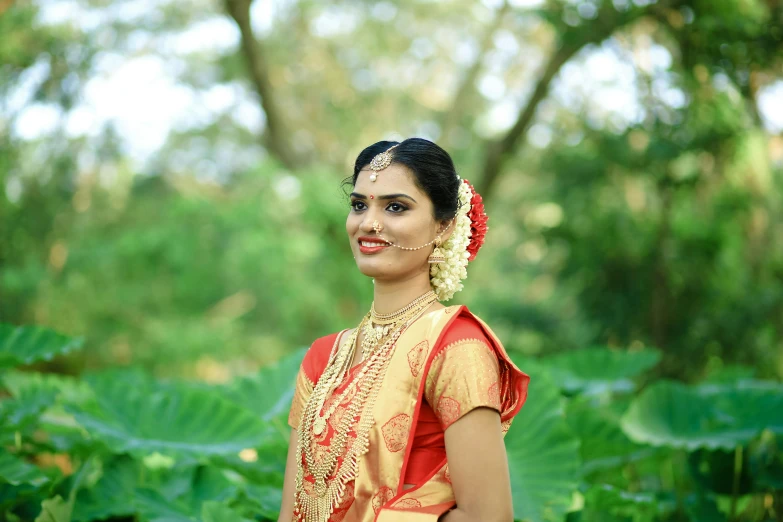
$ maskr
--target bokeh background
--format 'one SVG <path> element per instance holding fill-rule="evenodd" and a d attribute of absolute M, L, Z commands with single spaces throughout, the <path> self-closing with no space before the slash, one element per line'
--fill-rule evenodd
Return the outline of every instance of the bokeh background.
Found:
<path fill-rule="evenodd" d="M 527 413 L 509 433 L 517 516 L 520 520 L 783 520 L 783 4 L 779 0 L 0 0 L 0 322 L 6 323 L 5 456 L 0 458 L 7 517 L 26 517 L 59 492 L 74 520 L 113 516 L 156 521 L 152 508 L 162 502 L 189 504 L 184 520 L 274 517 L 280 470 L 256 476 L 263 444 L 244 443 L 256 455 L 231 461 L 202 460 L 211 451 L 193 442 L 194 451 L 161 443 L 192 436 L 173 423 L 172 433 L 147 431 L 137 403 L 99 413 L 83 405 L 131 382 L 131 389 L 171 395 L 171 384 L 197 405 L 201 393 L 257 383 L 264 415 L 251 393 L 243 404 L 283 431 L 279 416 L 301 349 L 314 339 L 357 323 L 372 299 L 372 283 L 356 270 L 343 227 L 348 205 L 341 183 L 363 147 L 380 140 L 421 136 L 441 144 L 478 189 L 490 215 L 488 241 L 470 268 L 466 288 L 448 304 L 465 303 L 491 326 L 537 383 Z M 128 505 L 83 511 L 106 481 L 86 464 L 145 476 L 143 469 L 158 470 L 160 480 L 122 490 Z M 247 481 L 224 497 L 214 491 L 186 502 L 168 472 L 206 469 L 224 482 L 227 468 Z M 52 433 L 51 416 L 74 419 L 85 429 L 59 446 L 34 433 Z M 112 411 L 128 433 L 145 444 L 122 444 L 94 425 Z M 3 473 L 3 457 L 28 466 L 38 482 Z M 102 443 L 87 449 L 73 441 L 88 432 Z M 50 379 L 44 401 L 30 378 Z M 529 434 L 527 421 L 549 434 Z M 20 332 L 38 332 L 20 345 Z"/>

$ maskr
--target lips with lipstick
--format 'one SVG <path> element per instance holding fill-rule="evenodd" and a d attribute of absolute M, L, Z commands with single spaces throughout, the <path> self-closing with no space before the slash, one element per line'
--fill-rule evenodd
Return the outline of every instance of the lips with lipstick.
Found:
<path fill-rule="evenodd" d="M 376 237 L 363 236 L 359 238 L 358 237 L 359 249 L 362 254 L 373 254 L 377 253 L 390 246 L 390 244 Z"/>

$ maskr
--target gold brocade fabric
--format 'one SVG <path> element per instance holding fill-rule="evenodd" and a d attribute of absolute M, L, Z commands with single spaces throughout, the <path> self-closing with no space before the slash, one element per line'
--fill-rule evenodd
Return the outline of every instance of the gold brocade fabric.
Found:
<path fill-rule="evenodd" d="M 362 415 L 373 415 L 374 422 L 369 435 L 369 449 L 359 460 L 359 472 L 355 480 L 347 484 L 345 498 L 334 510 L 328 522 L 364 522 L 388 520 L 397 522 L 434 521 L 455 504 L 446 460 L 434 467 L 428 478 L 412 489 L 403 491 L 402 482 L 411 448 L 420 406 L 426 398 L 444 430 L 462 416 L 480 405 L 499 410 L 505 431 L 526 397 L 527 376 L 513 366 L 499 342 L 485 324 L 476 319 L 484 327 L 485 339 L 467 338 L 451 343 L 435 352 L 444 329 L 460 314 L 475 317 L 463 306 L 454 306 L 423 315 L 398 339 L 373 410 Z M 289 420 L 290 426 L 300 429 L 302 410 L 315 385 L 301 368 L 296 383 Z M 324 406 L 324 410 L 330 406 L 336 394 L 347 387 L 356 374 L 358 366 L 353 368 Z M 332 432 L 331 427 L 313 443 L 322 445 L 322 451 L 328 450 Z M 339 418 L 347 404 L 339 404 L 333 417 Z M 305 476 L 304 488 L 313 483 Z"/>
<path fill-rule="evenodd" d="M 301 419 L 305 404 L 313 391 L 314 385 L 307 376 L 304 370 L 300 367 L 296 380 L 294 394 L 288 420 L 289 425 L 293 428 L 299 430 L 301 423 Z"/>
<path fill-rule="evenodd" d="M 464 339 L 447 345 L 436 355 L 428 373 L 424 392 L 427 401 L 434 411 L 444 431 L 457 420 L 478 406 L 485 406 L 500 411 L 501 407 L 499 392 L 499 366 L 497 358 L 488 345 L 480 339 Z"/>

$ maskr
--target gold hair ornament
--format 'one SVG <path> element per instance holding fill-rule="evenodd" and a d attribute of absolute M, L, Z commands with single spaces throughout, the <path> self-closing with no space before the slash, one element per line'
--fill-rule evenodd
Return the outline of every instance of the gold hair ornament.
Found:
<path fill-rule="evenodd" d="M 385 169 L 391 164 L 392 158 L 391 150 L 397 147 L 400 144 L 398 144 L 391 147 L 385 151 L 376 155 L 371 161 L 369 166 L 373 172 L 369 178 L 371 182 L 375 182 L 377 179 L 377 173 L 381 170 Z"/>

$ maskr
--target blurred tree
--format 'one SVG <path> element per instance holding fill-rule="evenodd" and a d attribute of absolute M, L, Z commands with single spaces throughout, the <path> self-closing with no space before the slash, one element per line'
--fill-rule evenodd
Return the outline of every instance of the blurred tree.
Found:
<path fill-rule="evenodd" d="M 552 0 L 522 8 L 520 2 L 254 2 L 238 0 L 159 3 L 155 9 L 132 9 L 130 3 L 84 0 L 54 17 L 50 3 L 17 2 L 0 16 L 2 92 L 0 234 L 0 319 L 15 322 L 43 322 L 72 333 L 91 332 L 85 362 L 140 361 L 165 371 L 197 371 L 198 361 L 219 356 L 235 369 L 246 354 L 258 361 L 356 320 L 372 289 L 353 269 L 341 234 L 345 210 L 338 186 L 360 148 L 381 138 L 420 135 L 436 140 L 452 152 L 461 174 L 477 183 L 488 201 L 492 232 L 462 297 L 495 324 L 511 346 L 531 354 L 605 344 L 627 347 L 655 344 L 666 352 L 661 372 L 686 377 L 730 361 L 758 365 L 771 375 L 783 373 L 781 353 L 781 163 L 774 159 L 774 138 L 761 125 L 758 93 L 780 79 L 782 20 L 780 2 L 753 0 L 743 2 Z M 111 123 L 81 135 L 67 125 L 87 97 L 87 85 L 119 62 L 152 59 L 193 102 L 193 113 L 173 126 L 164 144 L 139 166 Z M 15 129 L 27 109 L 49 110 L 57 124 L 38 138 L 25 137 Z"/>

